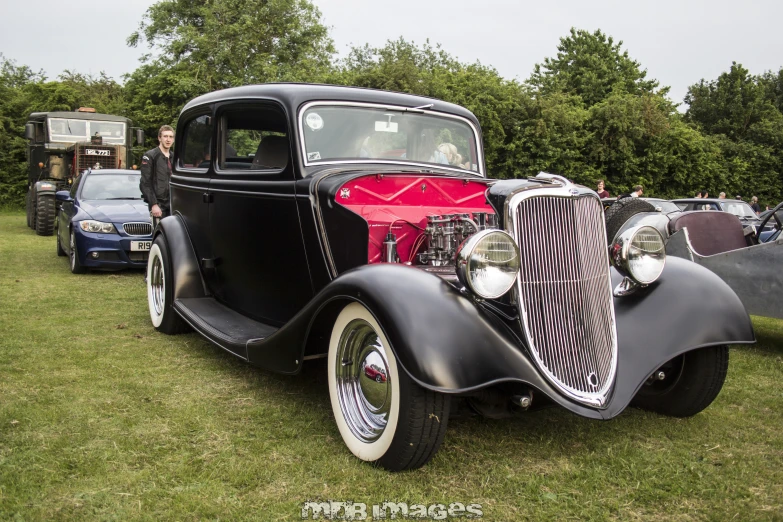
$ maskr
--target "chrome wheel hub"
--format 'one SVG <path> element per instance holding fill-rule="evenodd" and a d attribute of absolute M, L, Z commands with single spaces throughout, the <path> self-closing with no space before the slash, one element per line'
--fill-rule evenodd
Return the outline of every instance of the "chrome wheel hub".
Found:
<path fill-rule="evenodd" d="M 159 316 L 163 314 L 163 309 L 165 302 L 165 288 L 163 278 L 163 268 L 160 256 L 156 254 L 151 260 L 152 265 L 148 279 L 148 285 L 154 312 Z"/>
<path fill-rule="evenodd" d="M 335 367 L 337 394 L 341 410 L 346 423 L 354 436 L 366 443 L 372 443 L 382 435 L 388 423 L 391 404 L 392 388 L 386 351 L 373 327 L 362 319 L 356 319 L 347 325 L 340 338 Z"/>

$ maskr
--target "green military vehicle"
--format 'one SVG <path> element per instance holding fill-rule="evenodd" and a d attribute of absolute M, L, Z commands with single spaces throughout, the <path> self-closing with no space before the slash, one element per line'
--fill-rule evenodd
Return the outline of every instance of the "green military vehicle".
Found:
<path fill-rule="evenodd" d="M 143 130 L 131 128 L 131 121 L 125 117 L 101 114 L 90 108 L 81 108 L 72 112 L 38 112 L 30 114 L 25 129 L 25 137 L 28 141 L 27 155 L 28 163 L 28 188 L 26 198 L 27 225 L 39 235 L 52 235 L 55 221 L 55 191 L 69 189 L 75 176 L 87 169 L 116 168 L 131 168 L 133 161 L 131 138 L 134 130 L 137 145 L 144 143 Z"/>

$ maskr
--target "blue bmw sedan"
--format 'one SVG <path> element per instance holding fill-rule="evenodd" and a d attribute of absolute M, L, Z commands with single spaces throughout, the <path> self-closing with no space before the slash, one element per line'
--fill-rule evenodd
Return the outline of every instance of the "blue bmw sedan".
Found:
<path fill-rule="evenodd" d="M 56 192 L 56 199 L 59 206 L 55 223 L 58 256 L 69 256 L 71 273 L 85 273 L 88 269 L 105 270 L 117 270 L 125 268 L 145 268 L 152 239 L 152 224 L 147 205 L 143 201 L 139 186 L 140 172 L 130 170 L 107 169 L 103 170 L 87 170 L 76 178 L 70 190 Z"/>

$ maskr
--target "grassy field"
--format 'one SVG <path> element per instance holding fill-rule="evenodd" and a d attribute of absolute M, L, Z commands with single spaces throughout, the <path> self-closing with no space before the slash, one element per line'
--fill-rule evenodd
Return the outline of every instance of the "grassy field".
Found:
<path fill-rule="evenodd" d="M 507 420 L 489 421 L 468 414 L 454 418 L 437 457 L 421 470 L 393 475 L 357 461 L 343 445 L 331 415 L 324 365 L 315 363 L 297 377 L 284 377 L 250 367 L 192 334 L 169 337 L 154 332 L 149 320 L 141 272 L 69 274 L 66 258 L 56 257 L 54 237 L 39 237 L 26 227 L 22 212 L 0 212 L 0 520 L 300 520 L 302 505 L 307 499 L 351 500 L 375 505 L 387 500 L 417 504 L 481 503 L 485 520 L 783 520 L 783 321 L 755 319 L 758 345 L 733 348 L 727 383 L 712 407 L 690 419 L 671 419 L 632 409 L 610 422 L 588 421 L 555 408 Z"/>

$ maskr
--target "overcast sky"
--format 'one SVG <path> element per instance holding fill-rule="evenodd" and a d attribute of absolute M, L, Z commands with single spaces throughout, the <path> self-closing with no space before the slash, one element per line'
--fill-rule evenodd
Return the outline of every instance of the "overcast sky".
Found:
<path fill-rule="evenodd" d="M 755 74 L 783 67 L 783 31 L 779 30 L 783 14 L 783 1 L 763 0 L 730 1 L 718 0 L 658 0 L 654 2 L 581 0 L 539 2 L 488 0 L 397 0 L 393 2 L 372 0 L 315 0 L 339 52 L 344 55 L 351 45 L 382 45 L 386 40 L 402 37 L 410 41 L 440 43 L 445 51 L 465 62 L 479 61 L 494 67 L 506 78 L 524 80 L 530 76 L 534 65 L 555 54 L 559 38 L 567 35 L 571 26 L 592 31 L 599 29 L 624 43 L 623 48 L 648 71 L 648 75 L 671 87 L 670 98 L 681 103 L 688 87 L 703 78 L 713 80 L 736 60 Z M 93 75 L 103 71 L 121 82 L 121 75 L 135 69 L 145 48 L 132 49 L 125 44 L 127 36 L 136 29 L 151 0 L 113 0 L 109 2 L 77 0 L 0 0 L 4 28 L 0 33 L 0 53 L 22 65 L 44 70 L 52 80 L 65 69 Z"/>

